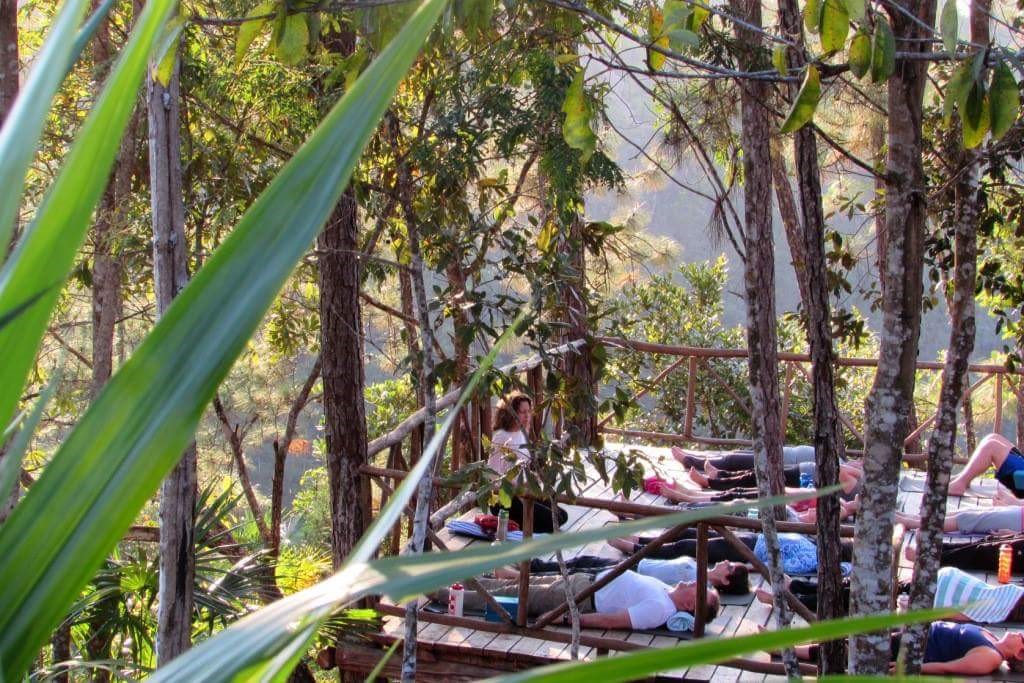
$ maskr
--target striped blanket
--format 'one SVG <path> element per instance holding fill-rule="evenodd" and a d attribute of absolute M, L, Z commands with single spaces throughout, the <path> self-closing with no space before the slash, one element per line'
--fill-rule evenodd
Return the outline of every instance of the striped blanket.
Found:
<path fill-rule="evenodd" d="M 959 607 L 961 612 L 973 621 L 981 623 L 996 623 L 1005 621 L 1016 604 L 1024 594 L 1024 587 L 1013 584 L 994 586 L 959 569 L 952 567 L 944 567 L 939 570 L 934 605 L 936 607 Z"/>

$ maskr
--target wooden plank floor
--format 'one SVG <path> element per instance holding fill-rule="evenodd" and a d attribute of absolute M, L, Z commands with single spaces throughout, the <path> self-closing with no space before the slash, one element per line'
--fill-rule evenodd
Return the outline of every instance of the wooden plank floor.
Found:
<path fill-rule="evenodd" d="M 461 627 L 456 628 L 421 622 L 419 626 L 420 640 L 485 647 L 496 653 L 523 653 L 563 660 L 570 659 L 569 645 L 514 635 L 489 633 Z M 707 637 L 730 637 L 750 634 L 765 626 L 772 628 L 772 608 L 755 599 L 747 606 L 724 606 L 717 619 L 707 626 Z M 784 677 L 758 674 L 720 666 L 701 666 L 661 674 L 682 679 L 722 682 L 783 681 Z M 675 461 L 667 448 L 643 447 L 643 451 L 650 462 L 645 465 L 647 475 L 656 474 L 698 491 L 682 466 Z M 565 528 L 566 533 L 595 528 L 616 521 L 615 516 L 606 511 L 566 505 L 569 520 Z M 587 629 L 586 635 L 625 638 L 631 642 L 651 647 L 675 647 L 680 641 L 675 638 L 638 633 Z M 953 512 L 961 507 L 990 506 L 994 480 L 977 481 L 965 497 L 950 499 L 948 509 Z M 621 559 L 621 554 L 603 542 L 564 550 L 565 558 L 588 554 Z M 614 495 L 610 486 L 603 483 L 595 474 L 582 495 L 610 500 Z M 918 513 L 922 494 L 911 490 L 900 490 L 899 509 L 909 513 Z M 437 534 L 453 550 L 474 542 L 464 537 L 452 535 L 445 529 Z M 631 501 L 647 504 L 667 504 L 666 499 L 644 492 L 634 492 Z M 910 580 L 912 566 L 901 549 L 900 579 Z M 401 632 L 402 619 L 389 616 L 385 621 L 385 632 Z M 580 659 L 589 660 L 598 655 L 593 648 L 580 647 Z M 923 479 L 923 475 L 904 470 L 903 476 L 909 482 Z M 751 573 L 751 590 L 756 590 L 762 583 L 761 576 Z M 764 653 L 745 655 L 753 659 L 768 661 L 770 657 Z M 612 451 L 623 446 L 609 444 L 607 448 Z M 793 625 L 804 625 L 803 620 L 796 618 Z M 994 582 L 994 572 L 985 579 Z M 477 511 L 463 516 L 470 519 Z"/>

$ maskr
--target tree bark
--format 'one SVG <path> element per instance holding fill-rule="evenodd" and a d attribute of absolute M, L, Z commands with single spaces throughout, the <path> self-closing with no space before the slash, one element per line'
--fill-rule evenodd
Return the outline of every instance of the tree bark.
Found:
<path fill-rule="evenodd" d="M 921 156 L 922 108 L 927 62 L 909 59 L 897 59 L 895 73 L 888 81 L 888 111 L 889 119 L 886 188 L 884 263 L 882 298 L 883 319 L 878 366 L 866 406 L 863 502 L 858 516 L 851 590 L 851 612 L 856 615 L 883 613 L 889 609 L 893 559 L 892 536 L 898 474 L 914 388 L 921 315 L 923 249 L 926 214 L 926 190 Z M 895 0 L 913 19 L 894 9 L 890 18 L 897 43 L 912 51 L 930 52 L 930 44 L 917 21 L 927 27 L 934 26 L 935 0 Z M 853 674 L 887 674 L 891 650 L 888 633 L 858 635 L 851 639 L 850 668 Z"/>
<path fill-rule="evenodd" d="M 820 488 L 837 484 L 839 480 L 840 428 L 835 396 L 834 369 L 835 354 L 832 343 L 828 276 L 824 240 L 825 227 L 817 146 L 814 129 L 807 125 L 794 134 L 794 153 L 798 182 L 802 223 L 799 252 L 805 269 L 797 274 L 804 300 L 808 340 L 812 365 L 812 385 L 814 401 L 814 441 L 816 465 L 816 486 Z M 845 610 L 842 595 L 840 564 L 840 507 L 838 494 L 819 498 L 817 510 L 818 541 L 817 545 L 819 594 L 817 616 L 824 619 L 841 617 Z M 802 17 L 796 0 L 782 0 L 778 3 L 782 31 L 802 45 L 804 40 Z M 845 668 L 845 642 L 838 640 L 823 643 L 819 651 L 819 670 L 821 674 L 839 673 Z M 787 51 L 789 67 L 796 69 L 803 68 L 806 62 L 804 51 L 792 48 Z M 797 97 L 798 86 L 794 82 L 789 88 L 790 99 Z"/>
<path fill-rule="evenodd" d="M 5 120 L 19 90 L 20 68 L 18 40 L 17 9 L 17 0 L 0 0 L 0 124 Z"/>
<path fill-rule="evenodd" d="M 359 293 L 361 280 L 358 239 L 358 204 L 351 186 L 343 194 L 318 240 L 321 331 L 321 354 L 326 445 L 326 459 L 331 495 L 331 518 L 332 558 L 335 569 L 341 566 L 362 535 L 371 518 L 369 483 L 358 471 L 367 461 L 367 439 L 364 397 L 363 341 Z M 350 30 L 328 33 L 322 40 L 328 51 L 344 57 L 354 53 L 356 36 Z"/>
<path fill-rule="evenodd" d="M 179 120 L 180 77 L 177 63 L 167 88 L 147 77 L 151 203 L 154 240 L 154 284 L 158 314 L 162 315 L 188 280 L 186 240 L 185 236 Z M 157 641 L 157 662 L 161 667 L 190 647 L 195 567 L 194 519 L 197 494 L 196 449 L 194 443 L 186 449 L 181 460 L 162 483 L 160 501 L 160 557 Z"/>
<path fill-rule="evenodd" d="M 346 190 L 319 238 L 320 298 L 323 400 L 327 449 L 326 456 L 331 493 L 332 527 L 332 555 L 335 568 L 340 567 L 360 538 L 371 517 L 369 487 L 358 469 L 367 462 L 365 408 L 363 399 L 365 379 L 363 366 L 358 248 L 358 208 L 353 191 Z"/>
<path fill-rule="evenodd" d="M 417 219 L 412 202 L 408 167 L 402 164 L 400 182 L 411 256 L 411 281 L 421 338 L 422 360 L 420 383 L 423 393 L 426 416 L 423 426 L 423 443 L 428 444 L 433 437 L 435 429 L 435 404 L 433 350 L 434 343 L 432 326 L 427 305 L 426 288 Z M 434 453 L 434 460 L 419 483 L 413 523 L 413 531 L 409 546 L 410 553 L 416 554 L 424 551 L 425 546 L 434 471 L 439 460 L 439 453 Z M 417 601 L 413 600 L 406 608 L 402 666 L 402 683 L 414 683 L 416 678 L 417 614 Z"/>
<path fill-rule="evenodd" d="M 570 444 L 583 448 L 593 447 L 597 439 L 596 392 L 589 325 L 589 297 L 586 278 L 586 258 L 582 217 L 576 217 L 569 226 L 568 235 L 563 244 L 565 260 L 570 270 L 561 285 L 561 300 L 566 326 L 563 343 L 583 339 L 587 342 L 577 350 L 564 355 L 562 365 L 566 381 L 565 389 L 571 413 L 565 423 Z"/>
<path fill-rule="evenodd" d="M 452 311 L 454 376 L 450 387 L 461 386 L 469 375 L 469 344 L 466 337 L 461 332 L 472 326 L 469 319 L 460 303 L 464 300 L 467 285 L 466 278 L 459 255 L 456 253 L 451 255 L 445 270 L 453 300 Z M 456 420 L 453 426 L 451 436 L 451 469 L 455 470 L 467 463 L 470 450 L 470 431 L 463 428 L 462 420 Z"/>
<path fill-rule="evenodd" d="M 759 493 L 765 496 L 784 493 L 781 421 L 775 305 L 774 260 L 774 243 L 772 227 L 770 128 L 769 113 L 765 106 L 771 96 L 764 81 L 738 81 L 741 94 L 741 139 L 744 175 L 744 248 L 746 255 L 744 278 L 747 315 L 748 366 L 754 437 L 753 444 Z M 774 509 L 762 510 L 761 517 L 768 557 L 778 628 L 787 628 L 792 614 L 784 598 L 785 590 L 776 525 L 777 516 L 785 514 L 782 505 Z M 761 43 L 760 33 L 738 24 L 735 30 L 741 49 L 738 58 L 741 69 L 757 70 Z M 755 28 L 762 25 L 760 0 L 730 0 L 731 11 Z M 799 677 L 799 669 L 793 649 L 783 651 L 783 658 L 790 677 Z"/>
<path fill-rule="evenodd" d="M 949 482 L 954 457 L 957 431 L 957 408 L 963 401 L 968 379 L 967 370 L 975 341 L 975 292 L 977 249 L 977 228 L 984 210 L 984 199 L 979 186 L 981 159 L 978 151 L 963 149 L 958 136 L 951 136 L 953 148 L 948 157 L 959 160 L 960 171 L 954 189 L 954 256 L 953 295 L 950 304 L 950 340 L 943 373 L 934 429 L 929 440 L 926 486 L 921 508 L 921 528 L 917 536 L 917 555 L 910 598 L 910 609 L 925 609 L 933 606 L 938 572 L 941 564 L 941 550 Z M 907 672 L 914 675 L 920 671 L 927 637 L 927 625 L 920 624 L 909 627 L 904 636 L 901 651 Z M 988 45 L 990 0 L 973 0 L 971 7 L 971 42 L 979 45 Z"/>

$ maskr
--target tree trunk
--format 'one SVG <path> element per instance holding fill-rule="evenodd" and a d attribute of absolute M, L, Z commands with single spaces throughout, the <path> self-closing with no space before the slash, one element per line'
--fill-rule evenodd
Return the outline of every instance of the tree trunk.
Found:
<path fill-rule="evenodd" d="M 765 104 L 771 96 L 765 81 L 738 81 L 741 94 L 741 139 L 744 175 L 744 248 L 746 255 L 744 284 L 747 309 L 748 364 L 754 435 L 754 449 L 759 492 L 762 497 L 784 492 L 781 421 L 775 305 L 774 262 L 774 244 L 772 226 L 770 124 Z M 786 628 L 792 617 L 784 596 L 785 592 L 776 525 L 776 517 L 785 513 L 780 505 L 777 509 L 761 510 L 761 516 L 768 557 L 778 628 Z M 738 61 L 743 70 L 759 69 L 760 33 L 737 24 L 735 31 L 741 48 Z M 752 26 L 761 27 L 761 0 L 730 0 L 731 11 Z M 783 651 L 783 658 L 790 677 L 800 677 L 793 649 Z"/>
<path fill-rule="evenodd" d="M 0 0 L 0 124 L 6 119 L 7 115 L 19 90 L 20 64 L 19 59 L 17 13 L 17 0 Z"/>
<path fill-rule="evenodd" d="M 910 599 L 911 609 L 925 609 L 933 606 L 938 572 L 941 562 L 941 552 L 948 488 L 955 450 L 957 427 L 957 408 L 962 403 L 968 379 L 967 370 L 975 341 L 975 291 L 977 248 L 977 228 L 984 209 L 984 199 L 979 186 L 981 159 L 977 151 L 963 149 L 959 136 L 951 136 L 953 148 L 948 156 L 959 161 L 960 170 L 954 189 L 954 258 L 953 295 L 950 304 L 950 341 L 943 373 L 934 429 L 928 443 L 927 482 L 921 508 L 921 528 L 917 536 L 917 556 Z M 927 635 L 927 625 L 920 624 L 909 627 L 904 636 L 901 652 L 908 673 L 915 674 L 920 671 Z M 977 45 L 988 45 L 990 0 L 973 0 L 971 7 L 971 41 Z"/>
<path fill-rule="evenodd" d="M 786 236 L 793 267 L 796 277 L 801 303 L 805 309 L 809 305 L 810 295 L 807 289 L 806 264 L 807 260 L 803 245 L 803 229 L 794 198 L 785 163 L 785 149 L 779 137 L 773 137 L 771 151 L 772 178 L 779 210 Z M 780 16 L 786 16 L 781 7 L 786 3 L 780 3 Z"/>
<path fill-rule="evenodd" d="M 586 259 L 582 217 L 576 217 L 569 226 L 568 235 L 562 244 L 565 253 L 564 263 L 568 264 L 570 271 L 561 284 L 561 302 L 566 323 L 565 342 L 585 340 L 584 345 L 577 351 L 571 351 L 563 357 L 563 370 L 566 380 L 566 390 L 570 411 L 565 427 L 571 444 L 584 448 L 593 446 L 597 439 L 596 392 L 589 325 L 589 296 L 586 279 Z"/>
<path fill-rule="evenodd" d="M 466 278 L 459 255 L 456 253 L 451 255 L 445 270 L 453 300 L 452 310 L 454 375 L 451 387 L 462 386 L 469 374 L 469 340 L 462 332 L 472 326 L 469 319 L 460 303 L 464 300 L 467 285 Z M 466 464 L 471 450 L 469 430 L 464 428 L 461 420 L 456 420 L 451 431 L 451 470 L 456 470 Z"/>
<path fill-rule="evenodd" d="M 320 296 L 323 400 L 327 449 L 326 456 L 331 494 L 332 526 L 332 555 L 335 568 L 340 567 L 356 544 L 371 519 L 369 487 L 359 470 L 367 461 L 367 446 L 364 395 L 363 341 L 361 332 L 360 271 L 358 256 L 358 209 L 354 194 L 350 188 L 343 195 L 319 238 Z"/>
<path fill-rule="evenodd" d="M 418 230 L 418 223 L 409 193 L 409 172 L 403 163 L 401 183 L 411 257 L 411 277 L 421 338 L 422 360 L 420 383 L 424 397 L 425 416 L 423 443 L 427 445 L 433 437 L 435 428 L 435 406 L 433 350 L 434 344 L 432 327 L 427 306 L 426 289 Z M 432 477 L 441 453 L 434 453 L 434 460 L 419 483 L 413 523 L 413 531 L 409 549 L 414 554 L 424 552 L 432 492 Z M 417 611 L 417 601 L 413 600 L 407 607 L 405 618 L 405 637 L 403 646 L 402 683 L 413 683 L 416 677 Z"/>
<path fill-rule="evenodd" d="M 898 58 L 895 72 L 888 82 L 888 111 L 889 119 L 884 258 L 886 266 L 882 294 L 883 321 L 878 366 L 866 406 L 864 481 L 854 547 L 854 569 L 851 587 L 851 612 L 856 615 L 885 613 L 889 608 L 893 563 L 892 532 L 902 445 L 908 433 L 908 417 L 913 398 L 921 313 L 923 248 L 926 213 L 926 189 L 921 157 L 922 105 L 927 61 Z M 896 0 L 914 19 L 893 10 L 890 18 L 897 43 L 912 51 L 930 52 L 930 44 L 917 21 L 927 27 L 934 25 L 935 0 Z M 886 674 L 889 668 L 890 644 L 888 632 L 855 636 L 851 640 L 850 667 L 853 674 Z"/>
<path fill-rule="evenodd" d="M 805 126 L 794 134 L 794 153 L 798 182 L 802 223 L 799 252 L 804 262 L 804 271 L 798 274 L 804 299 L 808 340 L 812 365 L 812 383 L 814 402 L 814 441 L 816 465 L 816 487 L 836 485 L 839 479 L 840 429 L 835 397 L 834 370 L 835 355 L 832 343 L 828 277 L 824 241 L 825 226 L 816 140 L 813 127 Z M 834 494 L 819 499 L 817 510 L 818 544 L 818 617 L 824 619 L 841 617 L 844 612 L 840 571 L 840 508 L 838 495 Z M 845 642 L 838 640 L 823 643 L 819 651 L 819 671 L 823 674 L 840 673 L 845 667 Z M 779 11 L 783 34 L 797 39 L 798 44 L 803 44 L 803 22 L 796 0 L 780 0 Z M 803 50 L 789 49 L 788 54 L 789 67 L 798 69 L 806 65 Z M 796 98 L 798 89 L 795 83 L 789 86 L 789 98 Z"/>
<path fill-rule="evenodd" d="M 154 284 L 158 314 L 162 315 L 187 281 L 187 246 L 185 237 L 179 121 L 179 68 L 177 63 L 167 88 L 151 78 L 147 80 L 151 201 L 154 238 Z M 180 461 L 162 484 L 160 500 L 160 557 L 157 641 L 157 661 L 159 666 L 164 665 L 189 648 L 190 644 L 195 566 L 194 519 L 197 493 L 196 450 L 194 443 L 187 448 Z"/>

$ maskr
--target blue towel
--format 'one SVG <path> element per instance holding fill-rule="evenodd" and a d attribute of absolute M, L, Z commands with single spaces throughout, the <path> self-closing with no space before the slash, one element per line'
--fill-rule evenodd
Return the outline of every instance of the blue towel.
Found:
<path fill-rule="evenodd" d="M 447 528 L 454 534 L 466 536 L 479 539 L 493 541 L 494 537 L 488 534 L 476 523 L 462 520 L 452 520 L 447 523 Z M 519 531 L 508 531 L 506 540 L 519 542 L 523 540 L 523 532 Z M 535 539 L 543 536 L 546 534 L 534 534 Z"/>
<path fill-rule="evenodd" d="M 678 611 L 666 621 L 666 626 L 669 630 L 678 632 L 687 631 L 692 631 L 695 623 L 695 618 L 690 612 Z"/>

